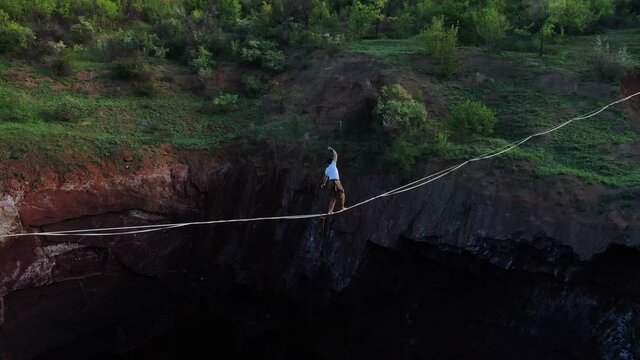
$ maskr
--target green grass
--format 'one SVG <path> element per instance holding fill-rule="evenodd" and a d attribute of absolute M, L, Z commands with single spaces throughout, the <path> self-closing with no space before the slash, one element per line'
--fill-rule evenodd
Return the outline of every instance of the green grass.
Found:
<path fill-rule="evenodd" d="M 527 160 L 536 166 L 538 173 L 546 175 L 555 175 L 564 174 L 576 176 L 588 182 L 619 186 L 640 184 L 640 157 L 621 150 L 623 145 L 632 145 L 640 143 L 640 132 L 630 124 L 625 112 L 618 107 L 594 117 L 575 122 L 550 135 L 533 139 L 522 147 L 507 155 L 507 159 Z M 517 140 L 598 108 L 604 105 L 592 100 L 573 95 L 564 96 L 533 91 L 524 84 L 504 84 L 496 83 L 489 89 L 474 92 L 459 90 L 450 95 L 449 103 L 457 102 L 464 98 L 479 99 L 492 108 L 498 116 L 499 122 L 494 136 L 506 142 Z M 461 154 L 468 155 L 481 153 L 500 146 L 500 140 L 493 146 L 487 146 L 487 139 L 474 139 L 464 144 L 453 157 L 461 158 Z M 496 99 L 495 94 L 501 94 Z"/>
<path fill-rule="evenodd" d="M 162 144 L 172 144 L 175 148 L 214 152 L 234 140 L 243 139 L 245 144 L 259 143 L 253 140 L 264 140 L 294 149 L 299 146 L 320 152 L 328 142 L 338 142 L 358 157 L 352 163 L 366 171 L 384 157 L 385 139 L 379 134 L 345 134 L 320 131 L 292 114 L 262 119 L 256 100 L 242 99 L 238 110 L 228 114 L 215 114 L 204 111 L 211 102 L 189 92 L 161 92 L 157 97 L 147 98 L 108 93 L 95 97 L 70 89 L 74 79 L 52 77 L 48 72 L 20 61 L 0 60 L 0 162 L 48 163 L 60 171 L 73 166 L 80 166 L 89 159 L 98 162 L 127 150 L 137 156 L 154 151 Z M 562 43 L 550 44 L 548 54 L 541 58 L 534 52 L 492 51 L 484 54 L 526 72 L 531 76 L 506 80 L 498 78 L 476 86 L 470 86 L 456 78 L 437 78 L 429 75 L 430 92 L 442 100 L 449 108 L 468 99 L 481 101 L 492 109 L 499 118 L 493 136 L 465 138 L 452 133 L 452 143 L 443 155 L 425 152 L 425 157 L 441 157 L 451 161 L 464 160 L 503 146 L 515 140 L 603 106 L 605 101 L 577 94 L 555 94 L 536 88 L 534 83 L 536 76 L 555 71 L 567 74 L 580 81 L 591 81 L 588 60 L 594 36 L 569 37 Z M 506 164 L 515 161 L 528 161 L 540 176 L 552 178 L 561 175 L 572 175 L 589 182 L 621 187 L 640 184 L 640 157 L 627 151 L 640 143 L 640 133 L 637 126 L 632 125 L 621 106 L 590 119 L 576 122 L 551 135 L 536 139 L 494 160 Z M 367 40 L 351 44 L 347 51 L 379 58 L 384 66 L 409 67 L 412 61 L 421 57 L 412 39 L 400 40 Z M 613 46 L 625 45 L 640 60 L 640 42 L 634 41 L 640 34 L 638 30 L 610 31 L 607 37 Z M 73 58 L 75 71 L 92 71 L 108 69 L 95 53 L 84 52 Z M 72 102 L 75 115 L 66 122 L 51 114 L 67 105 Z M 27 83 L 6 74 L 17 69 L 37 81 Z M 445 126 L 443 119 L 435 119 L 441 128 Z M 466 51 L 485 51 L 469 47 Z"/>
<path fill-rule="evenodd" d="M 593 80 L 594 76 L 588 60 L 593 56 L 593 48 L 596 35 L 558 37 L 547 45 L 543 57 L 538 56 L 538 51 L 525 52 L 511 51 L 489 52 L 505 60 L 527 62 L 532 62 L 536 64 L 535 71 L 539 73 L 557 71 L 571 74 L 578 78 Z M 623 30 L 610 30 L 600 35 L 602 39 L 607 41 L 613 51 L 617 51 L 620 47 L 625 47 L 633 57 L 635 61 L 635 66 L 640 66 L 640 29 L 627 29 Z"/>
<path fill-rule="evenodd" d="M 0 69 L 16 68 L 21 66 L 20 71 L 37 80 L 34 87 L 4 76 L 0 81 L 0 130 L 0 161 L 47 158 L 57 165 L 72 162 L 82 163 L 87 158 L 97 160 L 114 156 L 120 150 L 145 151 L 161 144 L 169 143 L 180 149 L 214 151 L 243 131 L 254 115 L 255 101 L 243 100 L 240 110 L 231 114 L 211 114 L 200 110 L 209 103 L 205 99 L 187 92 L 165 93 L 153 98 L 145 98 L 133 96 L 104 95 L 95 97 L 67 88 L 60 89 L 60 84 L 69 83 L 68 79 L 63 82 L 42 77 L 37 68 L 1 61 Z M 66 109 L 67 102 L 72 102 L 77 113 L 72 122 L 57 121 L 50 114 L 60 108 Z M 97 63 L 92 69 L 101 68 L 104 64 Z"/>
<path fill-rule="evenodd" d="M 402 66 L 407 65 L 407 61 L 411 56 L 419 54 L 419 49 L 414 39 L 380 39 L 376 40 L 364 40 L 350 44 L 346 50 L 348 52 L 367 55 L 375 57 L 381 60 L 383 64 L 390 67 L 393 66 Z"/>
<path fill-rule="evenodd" d="M 549 45 L 543 58 L 534 52 L 492 51 L 470 48 L 465 51 L 480 51 L 493 58 L 505 61 L 505 66 L 512 66 L 527 72 L 522 78 L 505 80 L 495 79 L 480 86 L 466 86 L 456 79 L 429 78 L 434 84 L 433 93 L 442 97 L 449 108 L 468 99 L 481 101 L 495 112 L 499 120 L 492 138 L 481 137 L 465 138 L 452 134 L 453 143 L 443 156 L 451 161 L 467 159 L 503 146 L 508 143 L 604 106 L 607 101 L 572 93 L 566 94 L 554 94 L 535 87 L 536 76 L 552 72 L 559 72 L 570 76 L 579 81 L 596 81 L 588 61 L 591 57 L 595 35 L 589 36 L 567 37 Z M 640 143 L 640 132 L 637 125 L 633 127 L 623 107 L 619 106 L 592 118 L 575 122 L 557 132 L 542 138 L 537 138 L 495 160 L 501 162 L 524 160 L 534 165 L 536 173 L 542 176 L 572 175 L 590 183 L 601 183 L 612 186 L 628 186 L 640 184 L 640 157 L 626 150 Z M 348 51 L 374 56 L 395 65 L 401 60 L 405 65 L 412 59 L 420 56 L 411 40 L 368 40 L 352 45 Z M 608 31 L 605 36 L 614 50 L 624 45 L 635 58 L 636 64 L 640 67 L 640 29 Z M 604 84 L 614 90 L 618 87 Z"/>

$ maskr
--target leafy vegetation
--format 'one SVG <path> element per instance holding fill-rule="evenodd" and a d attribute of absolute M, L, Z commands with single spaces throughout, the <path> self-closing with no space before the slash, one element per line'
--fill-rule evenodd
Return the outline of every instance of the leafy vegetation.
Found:
<path fill-rule="evenodd" d="M 434 18 L 431 24 L 420 34 L 419 38 L 425 53 L 433 56 L 439 63 L 439 72 L 443 75 L 452 75 L 460 68 L 461 64 L 458 52 L 458 32 L 459 30 L 457 26 L 452 26 L 447 29 L 444 24 L 444 17 Z"/>
<path fill-rule="evenodd" d="M 451 123 L 452 131 L 459 134 L 468 135 L 491 135 L 497 120 L 495 115 L 492 110 L 480 102 L 468 100 L 463 103 L 453 107 Z"/>
<path fill-rule="evenodd" d="M 344 50 L 379 58 L 384 66 L 398 70 L 398 83 L 408 82 L 404 70 L 443 75 L 420 87 L 408 87 L 415 94 L 429 90 L 428 96 L 412 96 L 399 84 L 383 88 L 372 115 L 386 131 L 381 134 L 384 152 L 376 155 L 407 171 L 422 157 L 460 158 L 509 143 L 518 137 L 595 107 L 596 101 L 583 94 L 533 91 L 535 77 L 557 72 L 580 81 L 618 81 L 639 65 L 640 51 L 638 5 L 632 1 L 596 0 L 306 0 L 295 1 L 193 0 L 40 0 L 36 1 L 0 0 L 0 161 L 46 157 L 68 165 L 70 158 L 85 156 L 98 161 L 125 148 L 148 152 L 166 142 L 184 149 L 215 150 L 227 141 L 258 133 L 284 143 L 317 132 L 316 137 L 336 135 L 305 122 L 305 92 L 287 83 L 288 74 L 279 74 L 296 67 L 316 48 L 328 49 L 329 57 Z M 509 155 L 532 163 L 541 174 L 572 174 L 588 181 L 617 185 L 638 184 L 640 176 L 637 158 L 611 155 L 616 147 L 639 143 L 639 135 L 621 113 L 611 113 L 603 119 L 591 119 L 566 129 L 544 144 L 535 143 Z M 468 81 L 471 76 L 465 67 L 469 54 L 480 54 L 492 60 L 518 64 L 531 80 L 492 78 L 478 84 Z M 247 75 L 233 79 L 218 78 L 218 70 L 235 66 Z M 264 119 L 261 109 L 271 101 L 280 111 L 274 119 Z M 93 83 L 77 84 L 79 77 L 95 76 Z M 429 99 L 429 117 L 422 101 Z M 604 28 L 625 28 L 606 33 Z M 236 87 L 219 85 L 227 81 Z M 445 109 L 431 108 L 434 103 Z"/>
<path fill-rule="evenodd" d="M 592 60 L 594 69 L 600 76 L 602 78 L 606 80 L 614 80 L 622 78 L 632 71 L 633 65 L 632 57 L 627 48 L 623 46 L 616 50 L 611 49 L 608 41 L 597 35 L 593 45 L 594 51 Z"/>
<path fill-rule="evenodd" d="M 237 94 L 224 93 L 213 99 L 213 104 L 216 111 L 219 112 L 226 113 L 234 111 L 238 109 L 239 97 Z"/>
<path fill-rule="evenodd" d="M 417 101 L 399 84 L 388 86 L 381 87 L 381 94 L 373 113 L 379 122 L 386 131 L 392 133 L 400 133 L 425 127 L 428 123 L 427 111 L 422 103 Z"/>

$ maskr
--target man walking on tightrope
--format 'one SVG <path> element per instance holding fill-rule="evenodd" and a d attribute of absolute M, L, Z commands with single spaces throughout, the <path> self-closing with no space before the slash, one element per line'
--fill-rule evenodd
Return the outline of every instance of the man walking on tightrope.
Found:
<path fill-rule="evenodd" d="M 337 211 L 345 209 L 345 193 L 339 178 L 339 173 L 337 167 L 338 154 L 332 147 L 328 147 L 328 149 L 331 153 L 332 157 L 328 159 L 328 165 L 325 170 L 325 174 L 321 188 L 324 188 L 329 180 L 330 201 L 329 203 L 328 214 L 332 214 L 337 201 L 340 200 L 340 206 Z"/>

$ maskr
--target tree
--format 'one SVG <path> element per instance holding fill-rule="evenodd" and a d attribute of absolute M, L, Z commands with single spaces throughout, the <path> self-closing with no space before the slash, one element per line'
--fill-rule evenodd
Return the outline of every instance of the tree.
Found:
<path fill-rule="evenodd" d="M 235 24 L 240 18 L 242 8 L 240 0 L 219 0 L 216 8 L 218 17 L 222 24 L 227 26 Z"/>
<path fill-rule="evenodd" d="M 459 68 L 461 64 L 458 52 L 458 26 L 452 26 L 447 29 L 444 24 L 444 17 L 434 17 L 431 24 L 418 36 L 421 43 L 423 52 L 434 57 L 439 63 L 439 74 L 446 76 L 454 74 Z"/>
<path fill-rule="evenodd" d="M 387 7 L 389 3 L 389 0 L 373 0 L 373 5 L 377 13 L 377 17 L 375 20 L 376 24 L 375 25 L 375 34 L 377 38 L 379 36 L 380 24 L 382 20 L 386 17 Z"/>
<path fill-rule="evenodd" d="M 330 8 L 324 0 L 316 0 L 311 11 L 309 15 L 308 22 L 309 27 L 311 30 L 319 32 L 328 29 L 332 29 L 337 27 L 339 23 L 336 14 L 332 12 Z"/>
<path fill-rule="evenodd" d="M 485 43 L 488 48 L 493 48 L 496 42 L 505 38 L 509 23 L 506 16 L 500 11 L 496 5 L 492 5 L 487 7 L 477 9 L 471 13 L 476 32 L 485 42 Z"/>
<path fill-rule="evenodd" d="M 8 53 L 26 49 L 30 43 L 35 39 L 35 35 L 31 29 L 23 26 L 16 22 L 11 20 L 10 15 L 0 9 L 0 53 Z"/>
<path fill-rule="evenodd" d="M 369 34 L 373 26 L 373 22 L 380 18 L 380 14 L 377 8 L 373 5 L 364 4 L 357 0 L 356 0 L 351 9 L 349 17 L 349 25 L 352 33 L 356 39 L 360 39 Z"/>
<path fill-rule="evenodd" d="M 497 121 L 496 117 L 492 110 L 480 102 L 468 100 L 467 101 L 454 107 L 452 111 L 452 117 L 450 125 L 454 133 L 465 135 L 473 135 L 477 134 L 482 135 L 489 135 L 492 133 Z"/>
<path fill-rule="evenodd" d="M 553 36 L 557 34 L 574 33 L 582 33 L 592 24 L 599 20 L 603 15 L 608 13 L 613 10 L 606 10 L 613 6 L 612 0 L 592 0 L 588 1 L 580 0 L 546 0 L 535 8 L 535 12 L 537 16 L 538 28 L 538 33 L 540 37 L 540 46 L 539 55 L 543 56 L 545 42 Z"/>
<path fill-rule="evenodd" d="M 383 86 L 381 90 L 381 95 L 374 109 L 373 113 L 375 117 L 386 130 L 393 133 L 404 132 L 419 129 L 427 125 L 428 121 L 428 117 L 427 112 L 423 104 L 413 99 L 410 93 L 399 84 L 388 86 Z"/>

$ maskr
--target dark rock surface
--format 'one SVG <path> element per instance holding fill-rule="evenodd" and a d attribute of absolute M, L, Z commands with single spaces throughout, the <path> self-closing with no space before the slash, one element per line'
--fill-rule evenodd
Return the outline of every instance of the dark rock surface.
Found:
<path fill-rule="evenodd" d="M 532 174 L 521 164 L 474 164 L 414 192 L 379 200 L 328 220 L 323 229 L 321 220 L 279 221 L 196 227 L 158 233 L 108 238 L 21 238 L 3 241 L 0 251 L 1 310 L 0 351 L 4 359 L 180 358 L 204 351 L 209 356 L 273 359 L 293 358 L 508 359 L 631 359 L 640 357 L 639 318 L 640 253 L 636 250 L 640 223 L 637 211 L 619 212 L 614 203 L 602 201 L 609 189 L 585 185 L 570 178 L 532 181 Z M 117 176 L 102 182 L 100 197 L 81 191 L 80 201 L 73 200 L 83 183 L 70 184 L 12 196 L 13 206 L 5 205 L 3 224 L 49 230 L 322 212 L 325 206 L 324 194 L 317 189 L 319 169 L 277 167 L 273 158 L 246 158 L 217 164 L 194 156 L 182 165 L 170 164 L 154 173 L 141 173 L 138 183 L 125 183 Z M 392 177 L 354 174 L 346 167 L 342 174 L 349 204 L 391 189 L 399 180 Z M 136 196 L 125 196 L 128 186 L 137 187 Z M 422 174 L 442 168 L 442 164 L 431 164 Z M 58 200 L 72 204 L 61 213 Z"/>

